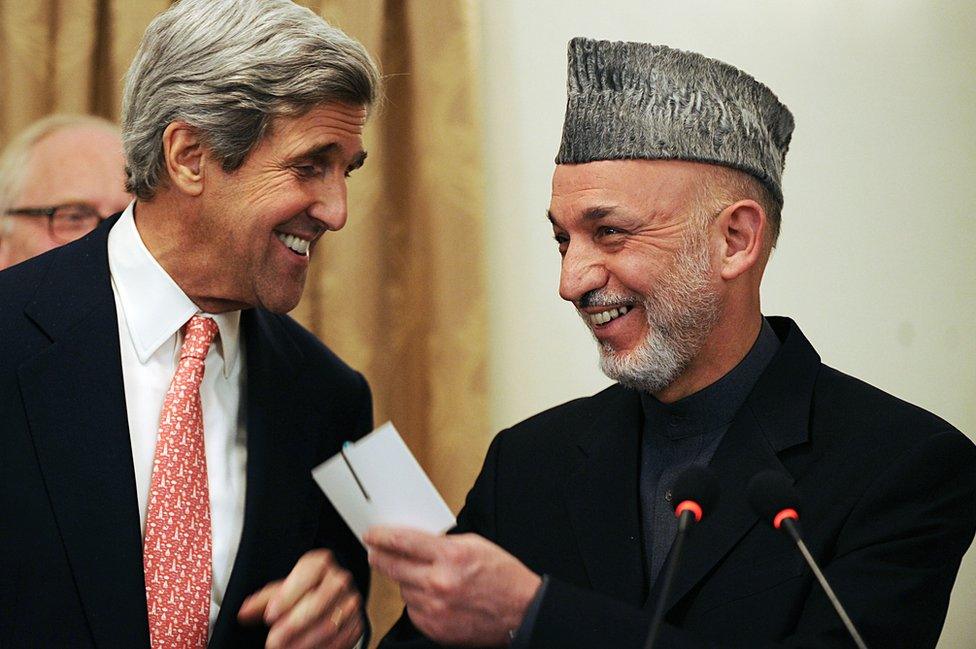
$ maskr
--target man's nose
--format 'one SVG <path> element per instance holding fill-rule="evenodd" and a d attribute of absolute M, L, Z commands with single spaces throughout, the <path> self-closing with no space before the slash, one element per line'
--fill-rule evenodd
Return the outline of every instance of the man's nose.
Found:
<path fill-rule="evenodd" d="M 577 303 L 583 295 L 589 291 L 604 287 L 608 280 L 608 272 L 598 256 L 592 251 L 581 245 L 570 245 L 565 254 L 562 261 L 559 290 L 560 296 L 565 300 Z"/>
<path fill-rule="evenodd" d="M 308 210 L 309 216 L 322 224 L 327 230 L 336 231 L 345 226 L 347 219 L 347 193 L 346 180 L 344 174 L 337 177 L 331 176 L 322 180 L 314 190 L 314 201 Z"/>

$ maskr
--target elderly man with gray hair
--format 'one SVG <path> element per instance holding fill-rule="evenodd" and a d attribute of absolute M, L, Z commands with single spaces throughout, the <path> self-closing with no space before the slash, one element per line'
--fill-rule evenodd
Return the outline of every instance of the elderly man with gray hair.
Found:
<path fill-rule="evenodd" d="M 286 0 L 182 0 L 154 19 L 126 76 L 122 115 L 127 187 L 136 200 L 84 238 L 0 273 L 0 516 L 0 646 L 163 648 L 244 647 L 350 647 L 369 640 L 363 604 L 369 590 L 365 551 L 311 480 L 311 468 L 372 428 L 371 397 L 366 381 L 285 314 L 298 303 L 318 239 L 347 223 L 346 177 L 364 163 L 363 128 L 380 92 L 377 68 L 361 45 L 316 15 Z"/>
<path fill-rule="evenodd" d="M 131 197 L 124 191 L 124 159 L 118 126 L 102 118 L 88 115 L 53 114 L 37 120 L 16 135 L 0 154 L 0 270 L 79 238 L 94 229 L 102 219 L 124 209 Z"/>
<path fill-rule="evenodd" d="M 440 646 L 520 647 L 536 649 L 830 647 L 856 646 L 845 625 L 786 534 L 773 528 L 800 509 L 809 552 L 817 559 L 867 646 L 886 649 L 936 646 L 956 573 L 976 528 L 976 447 L 944 420 L 824 365 L 794 321 L 761 313 L 760 284 L 780 226 L 783 168 L 794 125 L 793 116 L 768 87 L 729 64 L 665 46 L 577 39 L 570 42 L 567 109 L 548 213 L 561 261 L 560 291 L 597 339 L 603 371 L 617 383 L 596 395 L 571 401 L 517 424 L 496 437 L 458 520 L 457 534 L 441 538 L 406 529 L 373 529 L 365 536 L 373 565 L 400 583 L 407 611 L 381 645 L 383 649 L 416 649 Z M 717 503 L 707 501 L 708 478 L 680 490 L 679 476 L 707 476 L 710 470 L 720 493 Z M 675 513 L 696 508 L 704 517 L 682 538 Z"/>

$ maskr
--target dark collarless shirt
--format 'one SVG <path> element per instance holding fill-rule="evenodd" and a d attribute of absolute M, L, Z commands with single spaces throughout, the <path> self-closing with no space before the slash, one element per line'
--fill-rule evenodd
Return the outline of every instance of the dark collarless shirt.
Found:
<path fill-rule="evenodd" d="M 673 511 L 671 488 L 680 474 L 692 466 L 707 466 L 735 416 L 758 379 L 779 348 L 780 341 L 764 317 L 759 334 L 748 354 L 726 375 L 700 391 L 669 404 L 662 403 L 650 394 L 640 393 L 644 416 L 640 478 L 640 494 L 644 552 L 649 589 L 659 575 L 677 532 L 677 520 Z"/>
<path fill-rule="evenodd" d="M 664 404 L 648 394 L 640 393 L 644 416 L 640 480 L 641 519 L 649 591 L 661 570 L 677 531 L 677 522 L 671 504 L 670 487 L 681 473 L 690 466 L 707 466 L 731 422 L 756 382 L 780 347 L 780 342 L 770 324 L 763 318 L 760 332 L 752 348 L 737 366 L 717 381 L 696 393 L 670 404 Z M 529 606 L 519 630 L 513 632 L 512 649 L 521 649 L 527 645 L 547 587 L 548 576 L 544 574 L 542 584 Z"/>

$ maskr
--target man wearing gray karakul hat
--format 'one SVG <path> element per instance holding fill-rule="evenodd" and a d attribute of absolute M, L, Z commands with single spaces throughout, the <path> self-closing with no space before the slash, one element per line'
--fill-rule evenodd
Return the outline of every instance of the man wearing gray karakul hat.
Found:
<path fill-rule="evenodd" d="M 976 449 L 966 437 L 939 418 L 826 366 L 792 319 L 762 315 L 759 284 L 778 234 L 783 197 L 781 177 L 793 127 L 792 114 L 767 87 L 731 65 L 668 47 L 574 39 L 569 48 L 569 97 L 548 215 L 562 256 L 560 294 L 577 309 L 599 344 L 602 369 L 618 383 L 598 394 L 553 408 L 498 434 L 460 516 L 456 535 L 436 537 L 400 529 L 373 530 L 367 538 L 373 566 L 400 582 L 407 610 L 381 646 L 392 649 L 443 645 L 575 648 L 644 647 L 677 534 L 674 509 L 683 499 L 671 487 L 691 467 L 709 467 L 721 494 L 686 537 L 670 592 L 665 595 L 657 647 L 853 647 L 844 625 L 788 538 L 753 510 L 745 493 L 752 477 L 769 470 L 797 492 L 808 545 L 868 646 L 877 647 L 935 647 L 959 563 L 976 529 Z M 757 507 L 777 494 L 757 491 Z"/>

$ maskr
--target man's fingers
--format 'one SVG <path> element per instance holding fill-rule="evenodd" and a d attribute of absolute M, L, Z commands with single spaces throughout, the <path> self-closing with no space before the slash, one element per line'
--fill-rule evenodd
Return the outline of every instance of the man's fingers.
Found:
<path fill-rule="evenodd" d="M 324 576 L 336 567 L 331 554 L 327 549 L 309 551 L 303 555 L 281 585 L 277 592 L 268 604 L 265 611 L 265 620 L 268 624 L 272 624 L 283 614 L 290 609 L 307 593 L 315 589 L 322 581 Z"/>
<path fill-rule="evenodd" d="M 268 649 L 283 647 L 290 649 L 299 649 L 303 647 L 333 647 L 345 649 L 352 646 L 362 633 L 361 599 L 355 591 L 341 591 L 339 599 L 329 599 L 327 605 L 323 609 L 322 604 L 328 595 L 320 593 L 310 593 L 295 606 L 288 615 L 283 617 L 273 625 L 269 633 L 267 644 Z M 314 617 L 304 617 L 311 613 L 315 613 Z M 301 616 L 293 616 L 297 611 Z"/>
<path fill-rule="evenodd" d="M 274 596 L 280 587 L 282 582 L 279 580 L 268 584 L 256 592 L 245 599 L 238 613 L 238 618 L 241 622 L 248 623 L 255 623 L 263 620 L 266 607 L 268 603 Z"/>
<path fill-rule="evenodd" d="M 347 649 L 353 646 L 363 633 L 364 629 L 362 621 L 361 608 L 361 599 L 355 594 L 344 598 L 334 607 L 330 610 L 326 618 L 322 623 L 307 630 L 305 634 L 296 639 L 295 646 L 301 649 L 324 646 L 333 649 Z"/>
<path fill-rule="evenodd" d="M 417 561 L 432 562 L 439 556 L 438 548 L 444 541 L 443 537 L 408 528 L 395 528 L 378 526 L 370 529 L 364 536 L 365 543 L 372 549 L 379 549 L 389 553 L 394 553 Z"/>
<path fill-rule="evenodd" d="M 346 571 L 337 571 L 325 577 L 315 590 L 306 593 L 290 610 L 283 611 L 272 627 L 276 635 L 281 635 L 283 640 L 290 642 L 294 638 L 302 636 L 310 628 L 316 628 L 330 625 L 328 620 L 333 620 L 330 626 L 336 626 L 336 621 L 341 622 L 350 615 L 351 608 L 360 606 L 358 594 L 352 586 L 351 576 Z"/>
<path fill-rule="evenodd" d="M 409 558 L 405 558 L 400 554 L 388 552 L 374 548 L 369 553 L 369 564 L 391 579 L 399 583 L 402 587 L 406 585 L 420 586 L 425 582 L 432 566 L 428 563 L 419 563 Z"/>
<path fill-rule="evenodd" d="M 334 645 L 343 649 L 354 646 L 365 631 L 363 622 L 362 603 L 361 598 L 356 594 L 343 602 L 338 608 L 342 613 L 342 617 L 330 616 L 330 622 L 336 625 L 338 629 L 338 636 Z"/>

